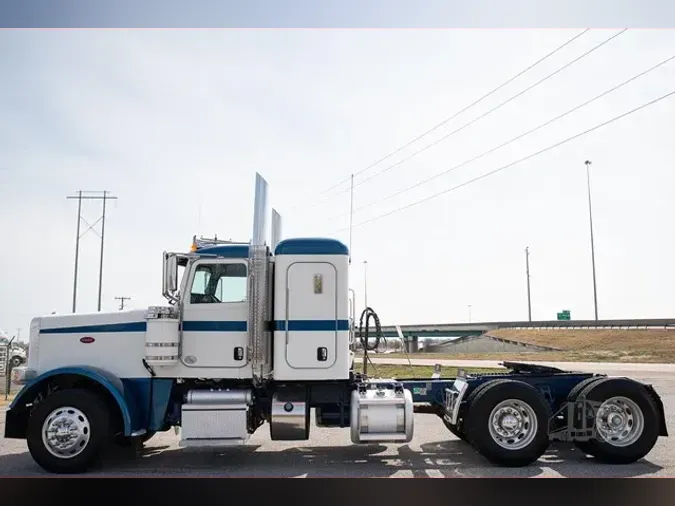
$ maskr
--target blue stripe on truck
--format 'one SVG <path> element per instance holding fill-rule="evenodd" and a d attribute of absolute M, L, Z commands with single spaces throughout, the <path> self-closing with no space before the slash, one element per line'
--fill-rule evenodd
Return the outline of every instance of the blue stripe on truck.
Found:
<path fill-rule="evenodd" d="M 135 332 L 146 332 L 146 322 L 133 322 L 78 326 L 43 329 L 39 330 L 41 334 L 83 334 L 106 333 Z M 349 320 L 291 320 L 287 322 L 283 320 L 274 321 L 274 331 L 349 331 Z M 183 326 L 184 331 L 197 332 L 247 332 L 247 321 L 184 321 Z"/>
<path fill-rule="evenodd" d="M 247 332 L 247 321 L 185 321 L 183 324 L 183 331 L 209 332 Z"/>
<path fill-rule="evenodd" d="M 279 331 L 349 331 L 349 320 L 291 320 L 287 321 L 283 320 L 276 320 L 274 323 L 274 330 Z"/>
<path fill-rule="evenodd" d="M 129 332 L 146 332 L 146 322 L 142 322 L 137 322 L 117 323 L 93 325 L 77 326 L 43 329 L 39 330 L 41 334 L 55 334 L 86 333 L 106 333 Z"/>

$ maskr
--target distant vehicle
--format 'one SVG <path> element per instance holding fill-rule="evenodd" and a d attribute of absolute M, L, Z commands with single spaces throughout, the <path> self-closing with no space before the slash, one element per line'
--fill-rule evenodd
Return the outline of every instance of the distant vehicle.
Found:
<path fill-rule="evenodd" d="M 27 359 L 27 355 L 25 350 L 18 346 L 12 344 L 9 350 L 9 366 L 12 368 L 17 367 L 21 365 L 26 363 Z M 10 342 L 10 339 L 5 332 L 0 329 L 0 346 L 8 346 Z"/>

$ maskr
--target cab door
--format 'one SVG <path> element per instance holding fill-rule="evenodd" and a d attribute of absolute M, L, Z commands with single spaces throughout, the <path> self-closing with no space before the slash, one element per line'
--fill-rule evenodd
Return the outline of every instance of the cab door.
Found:
<path fill-rule="evenodd" d="M 187 283 L 186 298 L 183 311 L 183 332 L 181 354 L 181 361 L 188 367 L 228 368 L 241 369 L 248 364 L 247 350 L 248 338 L 247 326 L 248 316 L 247 294 L 248 290 L 247 261 L 242 259 L 203 259 L 195 263 Z M 234 376 L 238 376 L 239 371 L 233 371 Z"/>
<path fill-rule="evenodd" d="M 322 262 L 295 262 L 289 266 L 286 277 L 287 287 L 287 317 L 285 322 L 286 336 L 286 361 L 292 369 L 330 369 L 336 363 L 337 341 L 337 274 L 333 264 Z"/>

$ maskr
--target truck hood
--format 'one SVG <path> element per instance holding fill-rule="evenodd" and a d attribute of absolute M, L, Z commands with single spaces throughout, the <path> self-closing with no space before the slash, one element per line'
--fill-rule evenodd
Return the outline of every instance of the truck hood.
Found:
<path fill-rule="evenodd" d="M 141 325 L 144 331 L 146 309 L 137 310 L 89 313 L 45 316 L 40 318 L 40 333 L 96 333 L 105 332 L 113 329 L 120 330 L 126 327 L 140 329 Z"/>

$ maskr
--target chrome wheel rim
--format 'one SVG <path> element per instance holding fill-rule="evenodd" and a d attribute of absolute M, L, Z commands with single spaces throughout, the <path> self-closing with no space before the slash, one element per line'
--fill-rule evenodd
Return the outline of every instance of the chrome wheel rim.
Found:
<path fill-rule="evenodd" d="M 52 411 L 48 417 L 44 421 L 42 429 L 42 440 L 45 447 L 50 454 L 60 459 L 69 459 L 77 456 L 85 449 L 90 439 L 91 431 L 89 422 L 86 416 L 78 409 L 73 407 L 65 406 Z"/>
<path fill-rule="evenodd" d="M 530 405 L 523 401 L 516 399 L 508 399 L 497 404 L 490 414 L 488 422 L 489 432 L 494 442 L 503 448 L 514 451 L 522 449 L 528 446 L 535 438 L 538 426 L 536 414 Z"/>
<path fill-rule="evenodd" d="M 644 414 L 638 405 L 632 400 L 626 397 L 616 396 L 604 401 L 598 409 L 596 416 L 596 430 L 600 439 L 609 444 L 616 447 L 624 447 L 632 445 L 639 439 L 643 432 L 644 428 Z"/>

